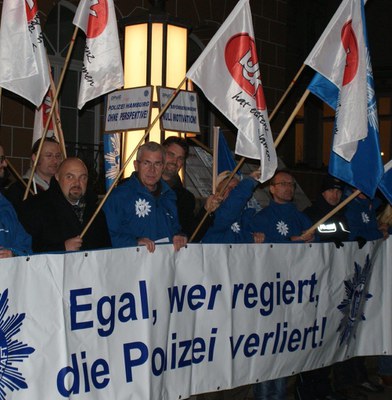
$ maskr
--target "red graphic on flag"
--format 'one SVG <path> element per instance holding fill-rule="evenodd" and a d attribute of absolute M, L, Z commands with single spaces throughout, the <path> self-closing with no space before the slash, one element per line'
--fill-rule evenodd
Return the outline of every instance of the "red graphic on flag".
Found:
<path fill-rule="evenodd" d="M 26 9 L 27 17 L 27 21 L 29 22 L 34 19 L 38 11 L 37 1 L 35 0 L 25 0 Z"/>
<path fill-rule="evenodd" d="M 254 39 L 250 37 L 248 33 L 241 33 L 230 38 L 227 43 L 225 50 L 225 56 L 226 66 L 235 80 L 243 90 L 251 96 L 255 98 L 257 109 L 264 110 L 266 109 L 266 104 L 262 87 L 261 79 L 261 75 L 258 62 L 258 58 Z"/>
<path fill-rule="evenodd" d="M 98 36 L 103 32 L 106 27 L 108 20 L 108 5 L 107 0 L 93 0 L 93 5 L 90 6 L 90 10 L 88 23 L 87 34 L 86 32 L 87 38 L 94 38 Z"/>
<path fill-rule="evenodd" d="M 346 64 L 343 79 L 343 86 L 349 84 L 354 78 L 356 76 L 359 64 L 358 49 L 358 45 L 356 36 L 354 31 L 352 27 L 352 21 L 350 20 L 344 25 L 342 29 L 341 36 L 342 44 L 345 50 L 346 54 Z"/>

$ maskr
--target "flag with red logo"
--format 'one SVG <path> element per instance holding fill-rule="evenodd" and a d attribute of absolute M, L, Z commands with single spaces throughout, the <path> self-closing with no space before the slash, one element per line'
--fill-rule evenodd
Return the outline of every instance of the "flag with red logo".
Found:
<path fill-rule="evenodd" d="M 272 177 L 277 167 L 277 159 L 267 112 L 256 48 L 249 0 L 240 0 L 199 57 L 187 73 L 187 77 L 197 84 L 209 100 L 237 127 L 238 131 L 235 151 L 238 155 L 261 160 L 261 183 Z"/>
<path fill-rule="evenodd" d="M 15 93 L 33 103 L 38 107 L 42 102 L 43 98 L 49 87 L 50 82 L 46 51 L 44 44 L 37 4 L 37 0 L 4 0 L 3 2 L 0 33 L 0 86 L 10 91 Z"/>
<path fill-rule="evenodd" d="M 332 149 L 329 165 L 330 174 L 346 182 L 360 190 L 370 197 L 373 197 L 383 173 L 383 166 L 380 152 L 377 109 L 373 75 L 367 40 L 364 5 L 364 0 L 343 0 L 334 16 L 305 62 L 318 72 L 308 88 L 312 92 L 318 96 L 336 110 Z"/>
<path fill-rule="evenodd" d="M 123 70 L 116 17 L 113 0 L 85 0 L 80 2 L 74 18 L 73 23 L 85 32 L 86 36 L 85 52 L 79 93 L 78 108 L 81 109 L 86 102 L 123 86 Z"/>
<path fill-rule="evenodd" d="M 46 125 L 47 121 L 52 105 L 52 94 L 50 88 L 47 93 L 41 106 L 36 109 L 35 114 L 33 133 L 33 138 L 32 142 L 33 144 L 42 137 L 42 134 Z M 56 136 L 53 124 L 53 118 L 49 124 L 46 136 L 49 137 L 54 137 L 58 140 Z"/>
<path fill-rule="evenodd" d="M 367 49 L 364 38 L 361 11 L 361 0 L 344 0 L 331 20 L 329 24 L 305 61 L 305 63 L 314 69 L 334 84 L 340 92 L 340 98 L 338 102 L 333 151 L 349 162 L 357 150 L 358 141 L 367 137 Z"/>

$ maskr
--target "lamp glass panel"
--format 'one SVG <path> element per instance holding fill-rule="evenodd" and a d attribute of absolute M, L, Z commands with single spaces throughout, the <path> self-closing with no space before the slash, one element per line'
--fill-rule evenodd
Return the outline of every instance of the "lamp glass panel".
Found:
<path fill-rule="evenodd" d="M 152 31 L 151 54 L 151 83 L 155 88 L 162 85 L 162 69 L 163 47 L 163 23 L 152 23 Z M 154 89 L 153 96 L 153 101 L 157 101 L 157 93 Z"/>
<path fill-rule="evenodd" d="M 138 24 L 136 25 L 131 25 L 126 27 L 125 32 L 124 68 L 124 88 L 145 86 L 147 83 L 147 32 L 148 24 Z"/>
<path fill-rule="evenodd" d="M 187 29 L 172 25 L 169 24 L 167 30 L 167 54 L 166 77 L 166 86 L 174 88 L 177 88 L 186 75 L 187 49 Z M 181 88 L 185 88 L 185 85 Z"/>

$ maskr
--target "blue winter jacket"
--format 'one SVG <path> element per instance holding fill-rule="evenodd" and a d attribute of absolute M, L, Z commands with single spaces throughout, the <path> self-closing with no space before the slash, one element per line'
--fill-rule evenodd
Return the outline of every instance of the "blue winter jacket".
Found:
<path fill-rule="evenodd" d="M 8 249 L 12 251 L 14 255 L 18 256 L 23 255 L 32 254 L 31 243 L 31 236 L 27 234 L 23 227 L 19 221 L 16 213 L 12 205 L 4 196 L 0 194 L 0 247 Z"/>
<path fill-rule="evenodd" d="M 171 242 L 174 235 L 180 233 L 181 229 L 178 219 L 176 204 L 176 195 L 164 181 L 160 179 L 161 190 L 159 195 L 155 197 L 139 180 L 134 172 L 130 179 L 115 188 L 104 205 L 104 209 L 113 247 L 120 248 L 118 247 L 136 246 L 139 238 L 147 238 L 154 241 Z"/>
<path fill-rule="evenodd" d="M 312 226 L 311 220 L 302 212 L 298 211 L 294 203 L 279 204 L 271 200 L 269 206 L 263 209 L 254 216 L 251 223 L 251 228 L 253 232 L 261 232 L 265 234 L 265 243 L 275 243 L 290 242 L 292 243 L 290 238 L 293 236 L 300 236 L 305 231 Z"/>
<path fill-rule="evenodd" d="M 349 240 L 356 240 L 356 238 L 361 237 L 367 240 L 375 240 L 383 237 L 382 233 L 378 228 L 378 224 L 376 216 L 376 209 L 380 204 L 378 200 L 362 199 L 357 197 L 347 204 L 345 214 L 350 232 L 349 236 Z"/>
<path fill-rule="evenodd" d="M 255 209 L 247 207 L 247 203 L 251 196 L 258 182 L 254 179 L 250 177 L 245 177 L 230 193 L 228 197 L 215 212 L 215 216 L 213 224 L 208 230 L 202 240 L 203 243 L 253 243 L 252 232 L 248 229 L 250 220 L 255 213 Z"/>

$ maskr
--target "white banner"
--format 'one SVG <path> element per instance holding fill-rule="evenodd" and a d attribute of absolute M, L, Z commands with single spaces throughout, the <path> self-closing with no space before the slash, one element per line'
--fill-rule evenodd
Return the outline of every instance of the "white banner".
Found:
<path fill-rule="evenodd" d="M 339 250 L 332 244 L 222 245 L 191 245 L 175 254 L 172 245 L 160 245 L 152 255 L 143 248 L 132 248 L 61 255 L 42 255 L 0 261 L 0 391 L 5 392 L 4 399 L 38 400 L 43 399 L 184 399 L 193 394 L 224 389 L 263 380 L 291 375 L 357 355 L 392 354 L 391 321 L 390 305 L 392 301 L 391 277 L 392 239 L 368 244 L 359 251 L 357 243 L 347 243 Z"/>

